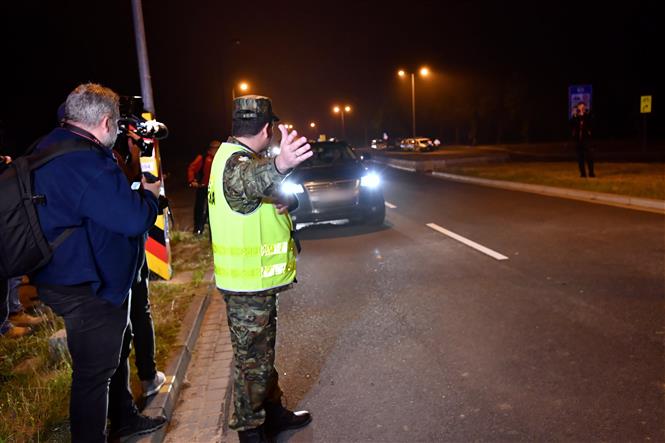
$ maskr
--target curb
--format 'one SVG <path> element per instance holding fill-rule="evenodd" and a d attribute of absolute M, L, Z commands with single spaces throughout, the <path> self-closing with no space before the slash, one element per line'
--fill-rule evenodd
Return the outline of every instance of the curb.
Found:
<path fill-rule="evenodd" d="M 175 354 L 170 360 L 165 371 L 167 375 L 165 384 L 141 413 L 150 416 L 164 415 L 170 421 L 177 402 L 196 343 L 204 316 L 207 310 L 215 283 L 211 283 L 206 294 L 195 298 L 184 317 L 181 326 L 175 346 Z M 148 435 L 129 440 L 133 442 L 149 443 L 160 443 L 164 441 L 169 423 L 164 427 Z M 209 270 L 204 277 L 204 281 L 212 282 L 213 271 Z"/>
<path fill-rule="evenodd" d="M 525 192 L 583 201 L 599 204 L 609 205 L 661 214 L 665 214 L 665 200 L 651 199 L 597 192 L 530 184 L 500 180 L 486 179 L 439 172 L 432 172 L 433 176 L 464 183 L 476 184 L 491 187 Z"/>

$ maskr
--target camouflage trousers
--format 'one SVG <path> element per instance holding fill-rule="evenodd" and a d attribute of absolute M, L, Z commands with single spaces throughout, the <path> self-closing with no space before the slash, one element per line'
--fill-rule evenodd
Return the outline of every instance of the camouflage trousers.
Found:
<path fill-rule="evenodd" d="M 227 315 L 234 355 L 234 412 L 229 421 L 229 428 L 238 431 L 255 428 L 263 424 L 265 420 L 265 403 L 280 403 L 282 394 L 278 384 L 278 374 L 274 366 L 277 325 L 277 294 L 269 295 L 234 295 L 224 294 L 227 310 Z"/>

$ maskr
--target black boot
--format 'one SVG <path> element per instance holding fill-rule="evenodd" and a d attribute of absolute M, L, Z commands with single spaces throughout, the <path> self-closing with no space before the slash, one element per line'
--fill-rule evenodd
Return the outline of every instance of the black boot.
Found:
<path fill-rule="evenodd" d="M 265 424 L 266 432 L 270 435 L 275 436 L 284 431 L 291 429 L 297 429 L 306 426 L 311 422 L 312 418 L 311 414 L 307 411 L 296 411 L 294 412 L 287 409 L 280 404 L 267 404 L 265 408 L 266 412 L 266 417 Z"/>
<path fill-rule="evenodd" d="M 263 424 L 262 426 L 255 428 L 242 431 L 238 431 L 239 443 L 268 443 L 269 441 L 266 436 Z"/>

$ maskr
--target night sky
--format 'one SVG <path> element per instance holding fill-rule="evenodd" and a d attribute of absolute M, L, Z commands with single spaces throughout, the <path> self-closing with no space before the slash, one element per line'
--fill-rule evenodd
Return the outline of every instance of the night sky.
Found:
<path fill-rule="evenodd" d="M 402 2 L 394 6 L 386 2 L 187 2 L 143 0 L 144 13 L 157 116 L 169 126 L 172 135 L 163 144 L 166 158 L 190 158 L 212 139 L 228 137 L 231 87 L 242 79 L 250 83 L 251 92 L 271 96 L 276 114 L 311 136 L 307 123 L 314 120 L 322 133 L 340 136 L 340 121 L 331 111 L 333 104 L 349 104 L 354 108 L 347 120 L 347 138 L 357 145 L 386 131 L 392 136 L 410 136 L 410 84 L 396 75 L 398 68 L 415 70 L 426 64 L 434 74 L 429 79 L 416 78 L 418 134 L 439 138 L 448 143 L 468 141 L 469 129 L 475 126 L 479 143 L 562 140 L 567 136 L 567 87 L 572 84 L 593 84 L 597 137 L 611 139 L 637 138 L 640 126 L 639 95 L 654 95 L 654 112 L 648 124 L 653 135 L 663 137 L 663 113 L 657 114 L 663 90 L 663 69 L 656 66 L 663 54 L 663 14 L 654 2 L 622 2 L 620 7 L 604 2 Z M 13 153 L 54 126 L 56 108 L 79 82 L 97 81 L 124 95 L 140 95 L 130 0 L 98 1 L 25 1 L 1 6 L 2 88 L 0 119 L 4 124 L 3 149 Z"/>

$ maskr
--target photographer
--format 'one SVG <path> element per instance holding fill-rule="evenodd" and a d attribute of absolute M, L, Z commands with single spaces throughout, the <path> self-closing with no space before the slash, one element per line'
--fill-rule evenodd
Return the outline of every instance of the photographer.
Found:
<path fill-rule="evenodd" d="M 111 425 L 111 439 L 151 432 L 165 425 L 166 419 L 162 417 L 151 418 L 139 414 L 133 402 L 129 386 L 128 351 L 121 346 L 128 323 L 129 292 L 139 263 L 143 235 L 154 224 L 157 214 L 160 183 L 142 183 L 146 192 L 142 195 L 131 190 L 124 175 L 115 162 L 110 149 L 116 140 L 119 114 L 117 93 L 97 84 L 82 84 L 69 94 L 65 103 L 65 122 L 42 139 L 36 148 L 37 152 L 59 145 L 77 145 L 84 149 L 59 156 L 34 172 L 34 192 L 45 196 L 46 204 L 38 206 L 40 224 L 48 241 L 52 241 L 67 229 L 74 228 L 64 242 L 54 251 L 51 261 L 34 275 L 33 281 L 37 284 L 41 300 L 64 318 L 73 370 L 70 409 L 72 442 L 106 442 L 107 404 Z"/>
<path fill-rule="evenodd" d="M 165 382 L 166 378 L 164 373 L 156 370 L 155 353 L 155 342 L 154 327 L 149 298 L 149 271 L 145 253 L 146 234 L 143 239 L 139 261 L 140 265 L 131 287 L 132 301 L 130 309 L 130 326 L 126 331 L 125 341 L 133 341 L 135 349 L 135 362 L 144 397 L 148 397 L 158 392 Z M 141 151 L 141 137 L 135 131 L 135 127 L 129 126 L 127 132 L 118 136 L 113 152 L 115 158 L 130 184 L 141 180 L 141 167 L 140 163 Z"/>

